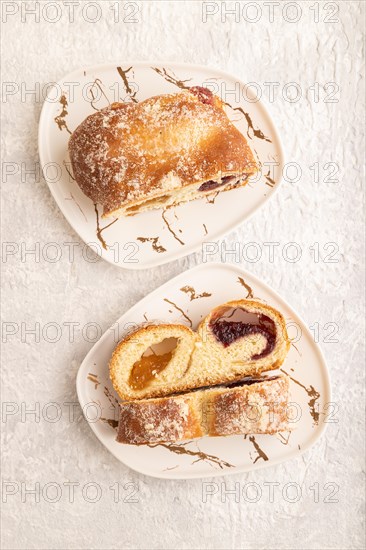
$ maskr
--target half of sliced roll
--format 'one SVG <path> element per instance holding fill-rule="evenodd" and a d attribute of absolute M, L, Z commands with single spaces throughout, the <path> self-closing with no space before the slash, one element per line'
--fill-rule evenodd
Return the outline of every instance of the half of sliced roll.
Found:
<path fill-rule="evenodd" d="M 226 191 L 246 185 L 259 170 L 259 166 L 245 138 L 231 121 L 225 111 L 225 104 L 207 88 L 196 86 L 178 93 L 155 96 L 139 102 L 115 103 L 88 116 L 74 131 L 69 141 L 69 151 L 73 174 L 78 185 L 88 198 L 103 206 L 103 217 L 113 217 L 130 216 L 147 210 L 170 207 L 188 201 L 205 197 L 217 192 Z"/>
<path fill-rule="evenodd" d="M 289 341 L 283 316 L 275 309 L 260 302 L 241 300 L 226 303 L 214 309 L 200 324 L 197 333 L 182 325 L 174 325 L 166 324 L 143 327 L 127 337 L 117 346 L 110 362 L 110 375 L 115 389 L 123 400 L 131 400 L 165 396 L 198 388 L 233 382 L 247 376 L 258 376 L 260 373 L 278 368 L 285 359 L 289 346 Z"/>
<path fill-rule="evenodd" d="M 137 445 L 180 441 L 205 436 L 224 436 L 238 434 L 271 434 L 288 430 L 288 417 L 287 410 L 289 394 L 289 378 L 285 375 L 245 380 L 231 387 L 219 387 L 185 393 L 161 398 L 147 399 L 121 403 L 117 442 Z"/>

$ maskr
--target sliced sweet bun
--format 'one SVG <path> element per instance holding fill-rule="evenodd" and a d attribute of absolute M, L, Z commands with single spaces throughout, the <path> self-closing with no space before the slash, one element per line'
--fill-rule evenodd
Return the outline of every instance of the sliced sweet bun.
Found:
<path fill-rule="evenodd" d="M 220 387 L 195 391 L 162 398 L 148 399 L 121 403 L 117 440 L 121 443 L 137 445 L 180 441 L 205 436 L 224 436 L 238 434 L 272 434 L 288 429 L 287 407 L 289 391 L 289 378 L 284 375 L 270 377 L 244 380 L 231 387 Z"/>
<path fill-rule="evenodd" d="M 74 131 L 69 142 L 69 151 L 73 174 L 82 191 L 94 202 L 103 205 L 103 217 L 117 217 L 130 215 L 156 208 L 165 208 L 221 191 L 245 185 L 250 177 L 258 172 L 259 168 L 245 138 L 227 117 L 221 100 L 206 88 L 193 87 L 175 94 L 155 96 L 138 103 L 114 103 L 108 107 L 89 116 Z"/>
<path fill-rule="evenodd" d="M 109 364 L 110 376 L 115 389 L 122 399 L 130 400 L 159 395 L 165 395 L 174 391 L 173 381 L 181 379 L 189 366 L 191 356 L 198 337 L 196 333 L 184 325 L 164 324 L 151 324 L 138 329 L 131 333 L 117 345 Z"/>
<path fill-rule="evenodd" d="M 285 358 L 289 347 L 289 341 L 283 316 L 273 308 L 257 301 L 240 300 L 226 303 L 214 309 L 200 324 L 197 333 L 185 326 L 165 324 L 146 326 L 137 330 L 122 341 L 116 348 L 110 362 L 110 375 L 115 389 L 123 400 L 131 400 L 155 397 L 160 397 L 201 387 L 211 386 L 230 382 L 278 368 Z"/>
<path fill-rule="evenodd" d="M 288 352 L 290 345 L 284 317 L 276 309 L 261 302 L 252 300 L 235 300 L 214 308 L 200 324 L 197 331 L 203 344 L 195 349 L 192 357 L 191 368 L 186 372 L 185 381 L 188 386 L 195 387 L 202 385 L 212 385 L 240 379 L 246 376 L 256 376 L 263 372 L 277 369 L 283 362 Z"/>

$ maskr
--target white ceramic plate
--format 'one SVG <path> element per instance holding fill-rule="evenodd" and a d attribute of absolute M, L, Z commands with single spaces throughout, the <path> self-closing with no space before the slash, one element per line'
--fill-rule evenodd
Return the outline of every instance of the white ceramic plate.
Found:
<path fill-rule="evenodd" d="M 330 388 L 327 368 L 320 350 L 303 321 L 276 292 L 252 275 L 232 265 L 210 263 L 201 265 L 181 274 L 148 295 L 122 316 L 101 338 L 90 351 L 80 367 L 77 378 L 77 392 L 84 414 L 97 437 L 116 458 L 133 469 L 147 475 L 164 478 L 191 478 L 220 475 L 251 470 L 274 464 L 298 456 L 315 443 L 334 413 L 330 400 Z M 290 337 L 295 339 L 282 368 L 291 376 L 291 402 L 296 403 L 290 409 L 291 415 L 298 421 L 292 423 L 291 433 L 245 437 L 240 435 L 214 438 L 207 437 L 182 443 L 161 445 L 155 447 L 123 445 L 115 441 L 118 416 L 117 396 L 109 380 L 108 363 L 116 343 L 135 325 L 150 320 L 167 320 L 186 324 L 195 328 L 203 317 L 214 307 L 227 301 L 247 297 L 260 299 L 277 308 L 285 316 Z"/>
<path fill-rule="evenodd" d="M 281 143 L 270 116 L 261 102 L 257 101 L 254 93 L 235 77 L 220 71 L 194 65 L 146 63 L 122 63 L 79 70 L 68 75 L 51 89 L 43 106 L 39 127 L 39 152 L 44 174 L 54 198 L 67 220 L 84 241 L 106 260 L 121 267 L 132 269 L 140 269 L 159 265 L 186 255 L 199 248 L 203 240 L 217 240 L 233 229 L 270 198 L 280 185 L 284 161 Z M 67 149 L 70 134 L 87 116 L 114 101 L 142 100 L 155 95 L 177 92 L 182 86 L 205 85 L 232 106 L 227 108 L 228 116 L 245 136 L 262 167 L 261 173 L 245 187 L 220 194 L 211 202 L 206 199 L 198 200 L 166 211 L 156 210 L 121 219 L 112 223 L 101 219 L 92 201 L 83 194 L 72 177 Z"/>

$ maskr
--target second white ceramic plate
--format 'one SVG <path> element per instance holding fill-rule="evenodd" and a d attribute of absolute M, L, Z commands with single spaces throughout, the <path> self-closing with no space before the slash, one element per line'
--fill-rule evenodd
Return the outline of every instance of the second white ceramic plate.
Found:
<path fill-rule="evenodd" d="M 315 443 L 332 417 L 334 411 L 330 402 L 330 389 L 328 373 L 321 351 L 304 322 L 274 290 L 254 276 L 232 265 L 224 264 L 203 264 L 181 274 L 147 296 L 122 316 L 101 338 L 93 347 L 80 367 L 77 378 L 77 392 L 84 414 L 97 437 L 116 458 L 131 468 L 147 475 L 164 478 L 193 478 L 220 475 L 251 470 L 278 463 L 298 456 Z M 149 321 L 164 320 L 186 324 L 195 329 L 202 318 L 214 307 L 227 301 L 242 298 L 253 298 L 262 300 L 278 309 L 285 316 L 289 333 L 294 342 L 282 367 L 291 378 L 291 432 L 273 435 L 237 436 L 211 438 L 207 437 L 182 443 L 158 445 L 154 447 L 123 445 L 115 441 L 118 418 L 118 398 L 109 379 L 108 362 L 117 343 L 134 325 Z"/>
<path fill-rule="evenodd" d="M 70 224 L 85 242 L 91 245 L 98 254 L 111 263 L 128 269 L 140 269 L 159 265 L 188 254 L 199 248 L 203 240 L 210 241 L 217 240 L 233 229 L 270 198 L 279 186 L 281 180 L 284 160 L 280 140 L 270 116 L 263 105 L 243 82 L 224 72 L 194 65 L 120 62 L 115 64 L 81 69 L 66 76 L 50 90 L 43 107 L 39 127 L 39 152 L 44 175 L 57 204 Z M 228 103 L 227 112 L 230 119 L 246 137 L 250 146 L 261 166 L 261 173 L 249 182 L 246 187 L 219 194 L 209 199 L 196 200 L 164 212 L 160 209 L 120 219 L 114 222 L 101 220 L 99 210 L 81 191 L 73 179 L 67 149 L 70 135 L 87 116 L 115 101 L 140 101 L 155 95 L 176 92 L 183 88 L 196 85 L 206 86 Z"/>

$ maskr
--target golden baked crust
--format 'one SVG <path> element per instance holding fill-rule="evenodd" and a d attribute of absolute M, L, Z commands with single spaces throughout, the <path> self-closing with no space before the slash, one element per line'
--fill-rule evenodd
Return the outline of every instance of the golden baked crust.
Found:
<path fill-rule="evenodd" d="M 289 395 L 289 378 L 283 374 L 278 376 L 248 381 L 234 387 L 217 387 L 168 397 L 127 402 L 121 403 L 117 441 L 126 444 L 149 444 L 180 441 L 204 436 L 224 436 L 236 434 L 272 434 L 288 429 L 287 407 Z"/>
<path fill-rule="evenodd" d="M 290 344 L 286 329 L 285 319 L 277 310 L 263 303 L 253 300 L 236 300 L 224 304 L 213 309 L 210 313 L 200 324 L 196 332 L 183 325 L 168 324 L 152 325 L 137 330 L 119 343 L 114 351 L 109 365 L 111 380 L 116 391 L 123 400 L 133 400 L 164 396 L 197 388 L 232 382 L 247 376 L 256 376 L 263 372 L 276 369 L 281 365 L 287 355 Z M 254 318 L 264 316 L 266 322 L 274 331 L 271 348 L 267 350 L 270 333 L 256 328 L 240 335 L 226 348 L 216 337 L 211 324 L 220 311 L 242 309 Z M 177 338 L 176 348 L 169 360 L 151 376 L 145 385 L 134 387 L 130 384 L 131 374 L 144 353 L 150 348 L 169 338 Z M 265 350 L 269 352 L 261 356 Z"/>
<path fill-rule="evenodd" d="M 230 121 L 225 112 L 221 100 L 205 88 L 196 87 L 179 93 L 153 97 L 139 103 L 114 103 L 110 106 L 89 116 L 79 125 L 70 138 L 69 151 L 74 176 L 81 189 L 93 202 L 103 205 L 104 217 L 130 215 L 144 210 L 168 206 L 203 196 L 216 190 L 215 184 L 219 184 L 218 190 L 226 190 L 245 184 L 250 176 L 256 173 L 258 168 L 252 153 L 244 137 Z M 205 189 L 199 189 L 203 184 L 207 185 Z"/>

